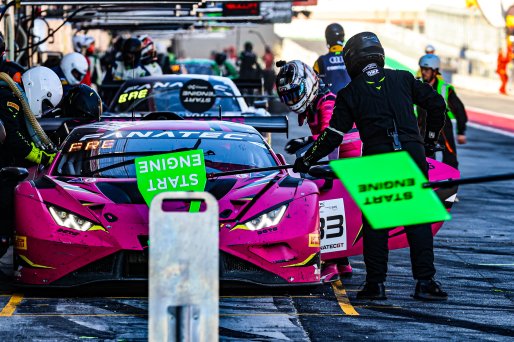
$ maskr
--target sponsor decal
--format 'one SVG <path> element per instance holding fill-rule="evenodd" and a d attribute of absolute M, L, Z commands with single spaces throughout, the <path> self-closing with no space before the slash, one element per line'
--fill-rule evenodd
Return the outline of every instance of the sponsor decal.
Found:
<path fill-rule="evenodd" d="M 20 236 L 16 235 L 15 238 L 14 244 L 14 248 L 18 250 L 27 250 L 27 237 L 25 236 Z"/>
<path fill-rule="evenodd" d="M 8 101 L 7 104 L 8 107 L 11 107 L 18 111 L 19 111 L 20 108 L 19 105 L 13 102 Z"/>
<path fill-rule="evenodd" d="M 320 234 L 321 232 L 320 240 L 321 254 L 347 250 L 347 238 L 344 202 L 342 198 L 324 201 L 320 201 L 319 205 L 320 207 L 319 211 L 320 215 Z"/>
<path fill-rule="evenodd" d="M 100 146 L 100 148 L 111 148 L 112 146 L 103 146 L 104 139 L 114 138 L 117 139 L 127 138 L 144 139 L 152 138 L 156 139 L 169 138 L 187 138 L 196 139 L 200 138 L 205 139 L 218 139 L 241 140 L 245 140 L 252 136 L 245 133 L 223 132 L 195 131 L 116 131 L 110 132 L 100 133 L 94 136 L 90 135 L 84 136 L 79 141 L 83 141 L 89 138 L 99 138 L 103 141 L 90 143 L 88 148 L 93 149 L 93 146 Z M 112 144 L 108 140 L 108 145 Z M 84 149 L 87 145 L 85 143 Z"/>
<path fill-rule="evenodd" d="M 212 85 L 207 81 L 200 79 L 191 79 L 183 85 L 180 91 L 179 99 L 184 108 L 189 111 L 195 113 L 202 113 L 207 111 L 213 107 L 216 100 L 216 96 L 215 91 Z"/>
<path fill-rule="evenodd" d="M 379 66 L 375 63 L 371 63 L 369 64 L 361 71 L 365 72 L 372 69 L 377 69 L 378 67 Z"/>
<path fill-rule="evenodd" d="M 276 227 L 272 227 L 274 228 L 264 228 L 257 231 L 258 235 L 267 234 L 265 233 L 270 233 L 278 231 L 278 228 Z"/>
<path fill-rule="evenodd" d="M 66 235 L 75 236 L 79 235 L 79 232 L 77 232 L 73 231 L 60 228 L 56 231 L 59 233 L 66 234 Z"/>
<path fill-rule="evenodd" d="M 148 89 L 143 89 L 141 90 L 136 90 L 121 94 L 118 99 L 118 103 L 124 103 L 128 101 L 131 101 L 139 99 L 143 99 L 147 97 L 148 95 Z"/>
<path fill-rule="evenodd" d="M 344 63 L 343 56 L 332 56 L 329 58 L 329 62 L 332 64 L 339 64 Z"/>
<path fill-rule="evenodd" d="M 342 65 L 337 65 L 335 66 L 327 66 L 326 69 L 330 71 L 337 70 L 345 70 L 346 68 L 346 66 Z"/>
<path fill-rule="evenodd" d="M 313 234 L 309 234 L 309 247 L 320 247 L 320 235 L 317 233 L 311 233 Z"/>
<path fill-rule="evenodd" d="M 375 75 L 379 73 L 379 70 L 377 69 L 373 69 L 366 72 L 366 74 L 370 77 Z"/>

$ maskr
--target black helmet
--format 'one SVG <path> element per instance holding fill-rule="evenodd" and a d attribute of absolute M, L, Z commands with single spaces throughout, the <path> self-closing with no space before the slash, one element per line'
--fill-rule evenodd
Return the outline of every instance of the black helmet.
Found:
<path fill-rule="evenodd" d="M 346 44 L 343 53 L 343 58 L 349 74 L 352 79 L 359 75 L 365 66 L 371 63 L 375 63 L 380 67 L 384 67 L 385 61 L 385 57 L 384 50 L 376 34 L 369 32 L 362 32 L 351 37 Z"/>
<path fill-rule="evenodd" d="M 227 59 L 227 55 L 226 54 L 221 52 L 222 53 L 216 53 L 215 56 L 215 60 L 216 64 L 221 66 L 226 60 Z"/>
<path fill-rule="evenodd" d="M 249 52 L 253 50 L 253 44 L 251 42 L 247 41 L 246 43 L 245 41 L 244 47 L 244 51 L 245 51 Z"/>
<path fill-rule="evenodd" d="M 139 62 L 141 57 L 142 43 L 138 38 L 130 38 L 125 40 L 123 44 L 122 53 L 124 63 L 128 66 L 136 66 Z"/>
<path fill-rule="evenodd" d="M 340 24 L 336 23 L 332 23 L 326 27 L 325 34 L 326 41 L 329 46 L 339 45 L 343 45 L 345 35 L 343 27 Z"/>
<path fill-rule="evenodd" d="M 103 111 L 103 104 L 101 99 L 97 92 L 89 86 L 81 84 L 71 88 L 67 94 L 63 98 L 61 103 L 62 117 L 87 118 L 98 121 Z"/>

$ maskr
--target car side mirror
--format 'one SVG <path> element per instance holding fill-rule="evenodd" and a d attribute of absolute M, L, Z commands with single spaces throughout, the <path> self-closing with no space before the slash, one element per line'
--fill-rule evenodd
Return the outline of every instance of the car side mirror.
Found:
<path fill-rule="evenodd" d="M 281 154 L 277 154 L 277 158 L 278 158 L 282 166 L 283 165 L 287 165 L 287 163 L 284 156 Z"/>
<path fill-rule="evenodd" d="M 327 165 L 328 166 L 317 166 L 311 167 L 308 173 L 312 177 L 325 180 L 324 184 L 320 187 L 319 188 L 320 191 L 327 191 L 332 189 L 334 181 L 337 177 L 331 168 Z"/>
<path fill-rule="evenodd" d="M 332 180 L 337 178 L 337 177 L 329 165 L 325 166 L 315 166 L 311 167 L 308 173 L 311 176 L 315 178 L 321 179 Z"/>
<path fill-rule="evenodd" d="M 254 101 L 253 106 L 257 109 L 261 108 L 266 109 L 268 108 L 268 100 L 266 99 L 262 100 L 258 100 Z"/>
<path fill-rule="evenodd" d="M 27 169 L 26 168 L 18 167 L 5 167 L 0 170 L 0 180 L 6 180 L 20 182 L 23 180 L 28 177 L 29 173 Z"/>

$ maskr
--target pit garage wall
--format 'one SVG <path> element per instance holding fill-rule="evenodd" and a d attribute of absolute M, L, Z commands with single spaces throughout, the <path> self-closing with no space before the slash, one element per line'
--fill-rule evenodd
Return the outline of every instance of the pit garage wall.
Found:
<path fill-rule="evenodd" d="M 443 64 L 449 64 L 461 74 L 470 74 L 474 76 L 493 78 L 497 77 L 495 73 L 498 48 L 506 46 L 504 29 L 494 27 L 488 23 L 481 13 L 479 9 L 472 9 L 445 7 L 439 5 L 427 7 L 425 33 L 428 41 L 434 45 L 442 58 Z M 459 58 L 462 46 L 467 46 L 466 61 Z"/>
<path fill-rule="evenodd" d="M 245 42 L 250 41 L 253 45 L 254 51 L 260 59 L 264 53 L 264 47 L 262 42 L 258 35 L 248 31 L 254 31 L 259 32 L 266 43 L 271 46 L 275 54 L 280 54 L 282 42 L 280 38 L 274 33 L 273 24 L 267 24 L 265 25 L 256 25 L 239 27 L 223 31 L 207 31 L 186 33 L 178 35 L 175 37 L 176 50 L 179 56 L 182 52 L 186 58 L 209 58 L 211 51 L 221 51 L 230 46 L 235 46 L 238 54 L 243 48 Z"/>

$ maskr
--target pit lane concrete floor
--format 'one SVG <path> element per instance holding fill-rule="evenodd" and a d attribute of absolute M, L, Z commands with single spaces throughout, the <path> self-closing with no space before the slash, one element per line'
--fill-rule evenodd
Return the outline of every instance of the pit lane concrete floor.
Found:
<path fill-rule="evenodd" d="M 294 290 L 224 290 L 220 299 L 220 340 L 225 341 L 247 340 L 260 341 L 350 341 L 475 340 L 512 341 L 514 334 L 514 181 L 462 186 L 459 195 L 460 201 L 453 210 L 453 220 L 445 224 L 435 240 L 437 277 L 451 296 L 446 303 L 427 303 L 414 301 L 410 296 L 415 286 L 410 273 L 409 255 L 407 250 L 391 251 L 387 287 L 388 300 L 379 302 L 357 301 L 354 296 L 364 278 L 364 267 L 361 256 L 350 258 L 354 269 L 354 278 L 339 283 L 302 291 Z M 125 286 L 100 292 L 94 289 L 84 293 L 80 291 L 30 292 L 14 289 L 10 283 L 9 255 L 1 259 L 0 290 L 0 341 L 145 341 L 147 337 L 147 299 L 144 289 L 131 291 Z M 461 169 L 464 176 L 510 172 L 514 170 L 514 137 L 470 128 L 468 134 L 470 143 L 460 148 Z M 295 127 L 295 117 L 291 116 L 291 138 L 307 135 L 307 129 Z M 287 139 L 283 136 L 275 136 L 273 143 L 279 151 Z"/>

